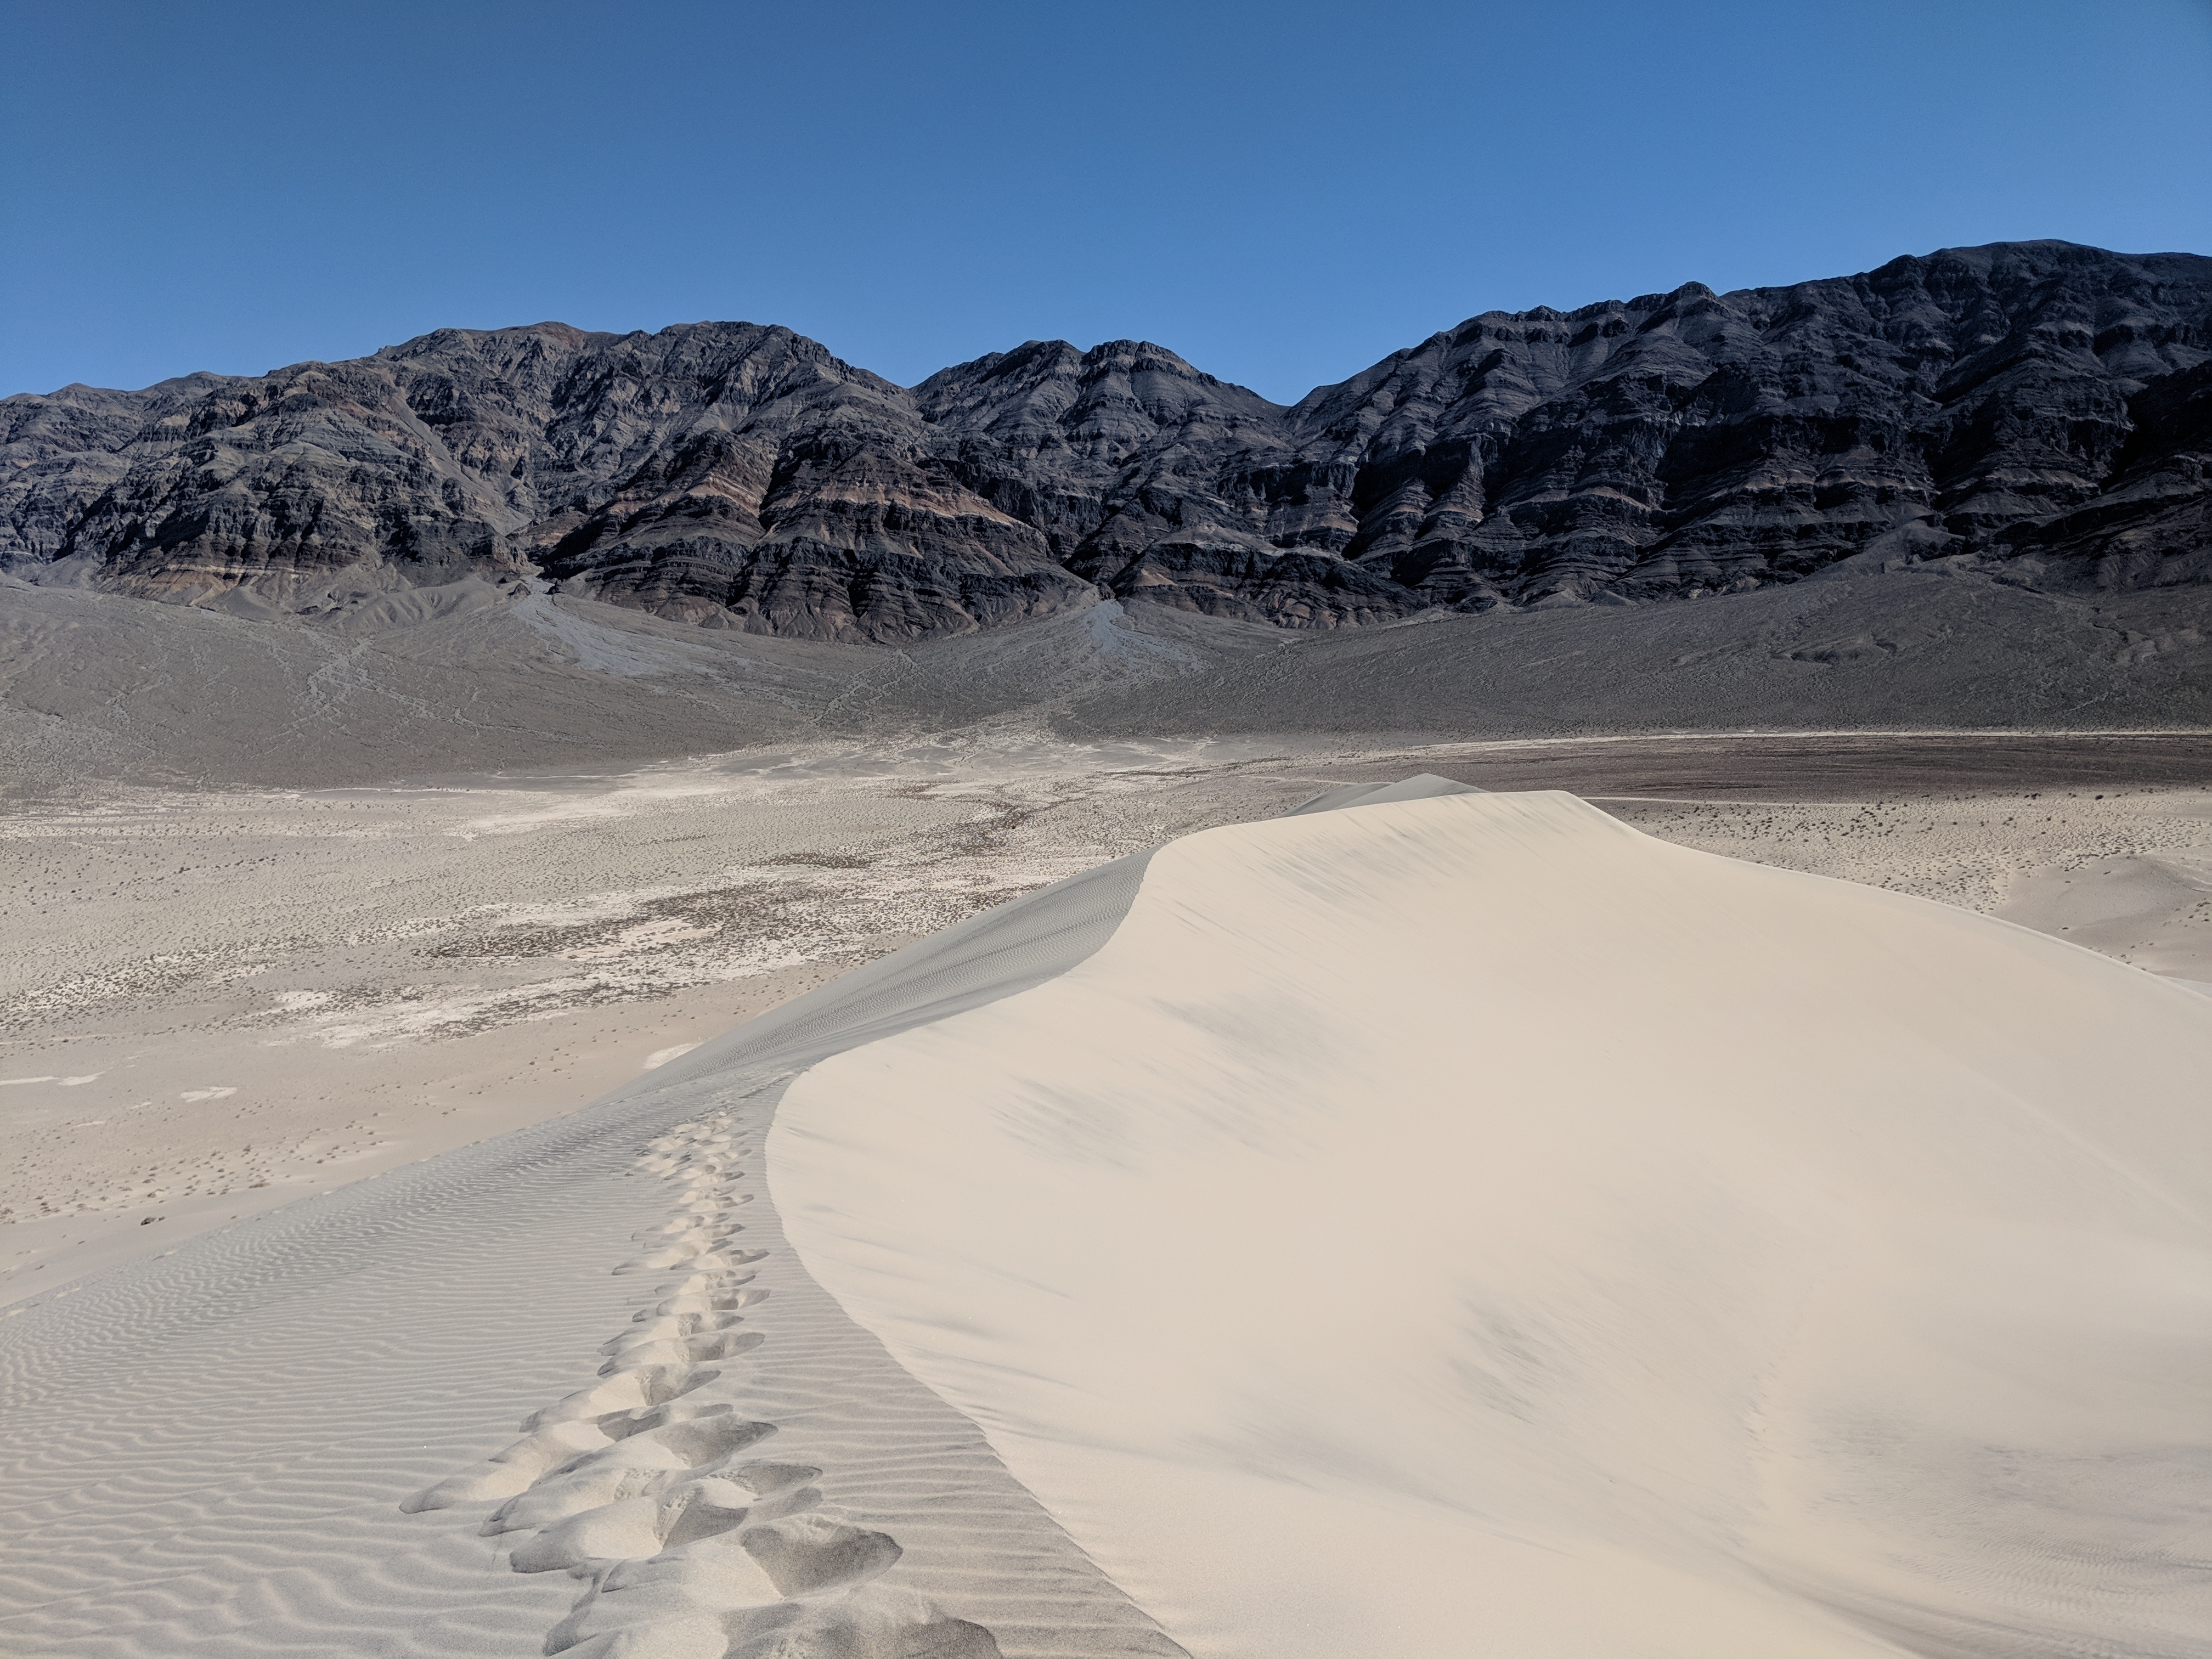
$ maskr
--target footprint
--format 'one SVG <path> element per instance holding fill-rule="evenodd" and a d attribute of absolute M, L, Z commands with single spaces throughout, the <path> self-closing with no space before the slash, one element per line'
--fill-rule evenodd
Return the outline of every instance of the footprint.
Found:
<path fill-rule="evenodd" d="M 729 1240 L 744 1228 L 732 1226 L 682 1232 L 666 1243 L 614 1267 L 617 1274 L 655 1274 L 696 1262 L 698 1272 L 711 1272 L 718 1267 L 738 1267 L 769 1256 L 765 1249 L 732 1249 Z"/>
<path fill-rule="evenodd" d="M 617 1275 L 666 1271 L 672 1268 L 690 1265 L 699 1271 L 714 1271 L 750 1265 L 767 1258 L 766 1249 L 735 1250 L 718 1249 L 697 1253 L 678 1250 L 661 1251 L 623 1263 L 611 1271 Z"/>
<path fill-rule="evenodd" d="M 744 1224 L 733 1221 L 703 1222 L 690 1218 L 641 1231 L 633 1236 L 636 1242 L 647 1247 L 654 1256 L 662 1256 L 672 1252 L 694 1252 L 710 1249 L 745 1231 Z"/>
<path fill-rule="evenodd" d="M 577 1514 L 517 1546 L 509 1557 L 514 1571 L 528 1572 L 574 1569 L 612 1562 L 653 1558 L 665 1550 L 722 1534 L 744 1524 L 750 1512 L 751 1495 L 732 1481 L 709 1479 L 687 1482 L 660 1496 L 631 1498 Z"/>
<path fill-rule="evenodd" d="M 774 1433 L 775 1426 L 730 1414 L 668 1423 L 630 1435 L 558 1467 L 493 1512 L 482 1528 L 486 1534 L 545 1528 L 584 1510 L 637 1497 L 656 1496 L 694 1476 L 697 1471 Z"/>
<path fill-rule="evenodd" d="M 672 1245 L 623 1263 L 611 1271 L 617 1275 L 663 1272 L 690 1263 L 700 1263 L 712 1267 L 728 1259 L 721 1255 L 710 1255 L 711 1245 L 705 1240 L 691 1243 Z M 759 1251 L 749 1259 L 757 1260 L 766 1253 Z"/>
<path fill-rule="evenodd" d="M 767 1340 L 760 1332 L 720 1331 L 690 1338 L 684 1344 L 688 1356 L 694 1362 L 735 1358 L 758 1346 Z"/>
<path fill-rule="evenodd" d="M 526 1419 L 520 1426 L 526 1432 L 560 1422 L 600 1416 L 611 1412 L 650 1408 L 676 1399 L 719 1377 L 717 1370 L 685 1364 L 639 1366 L 574 1393 Z"/>
<path fill-rule="evenodd" d="M 663 1240 L 678 1238 L 699 1232 L 710 1227 L 730 1224 L 717 1218 L 720 1207 L 720 1200 L 709 1199 L 700 1201 L 696 1211 L 688 1206 L 679 1206 L 675 1219 L 634 1232 L 633 1238 L 639 1240 Z"/>
<path fill-rule="evenodd" d="M 787 1601 L 773 1607 L 742 1613 L 728 1621 L 730 1638 L 724 1650 L 729 1659 L 1002 1659 L 994 1635 L 985 1626 L 947 1614 L 913 1591 L 872 1583 L 852 1594 L 823 1600 Z"/>
<path fill-rule="evenodd" d="M 601 1345 L 598 1352 L 603 1355 L 612 1354 L 641 1340 L 690 1336 L 732 1329 L 744 1322 L 742 1315 L 688 1310 L 680 1313 L 642 1316 L 635 1322 L 641 1328 L 626 1332 Z"/>
<path fill-rule="evenodd" d="M 685 1399 L 652 1407 L 611 1413 L 593 1419 L 611 1441 L 670 1424 L 731 1413 L 736 1407 L 728 1402 L 695 1402 Z"/>
<path fill-rule="evenodd" d="M 685 1290 L 633 1316 L 635 1323 L 658 1316 L 696 1312 L 726 1312 L 757 1304 L 769 1297 L 770 1291 L 765 1288 L 753 1288 L 732 1291 Z"/>
<path fill-rule="evenodd" d="M 935 1649 L 900 1641 L 901 1635 L 948 1622 L 920 1597 L 898 1590 L 882 1596 L 868 1583 L 896 1562 L 902 1552 L 889 1536 L 815 1516 L 803 1515 L 718 1535 L 649 1558 L 627 1559 L 601 1572 L 587 1596 L 546 1638 L 546 1652 L 590 1655 L 689 1653 L 688 1642 L 705 1640 L 701 1619 L 714 1619 L 720 1650 L 700 1646 L 702 1654 L 742 1651 L 774 1659 L 937 1659 Z M 953 1659 L 997 1659 L 993 1645 L 947 1648 Z M 809 1583 L 827 1601 L 796 1600 L 790 1583 Z"/>
<path fill-rule="evenodd" d="M 532 1434 L 474 1467 L 402 1500 L 402 1513 L 417 1513 L 522 1492 L 548 1471 L 581 1454 L 607 1444 L 610 1437 L 595 1422 L 568 1419 Z"/>
<path fill-rule="evenodd" d="M 799 1465 L 757 1465 L 774 1474 L 764 1480 L 713 1476 L 682 1482 L 657 1495 L 625 1499 L 572 1516 L 514 1548 L 509 1559 L 516 1571 L 541 1571 L 640 1561 L 732 1532 L 748 1522 L 787 1518 L 821 1502 L 820 1490 L 804 1483 L 821 1472 Z M 762 1568 L 760 1574 L 772 1594 L 775 1580 Z"/>
<path fill-rule="evenodd" d="M 828 1589 L 849 1587 L 886 1571 L 899 1559 L 903 1551 L 888 1534 L 830 1522 L 817 1516 L 800 1516 L 770 1525 L 747 1528 L 737 1541 L 763 1569 L 782 1596 L 808 1595 Z"/>
<path fill-rule="evenodd" d="M 682 1279 L 665 1280 L 653 1287 L 653 1295 L 664 1299 L 683 1295 L 708 1293 L 700 1287 L 720 1281 L 742 1285 L 755 1277 L 751 1273 L 713 1274 L 698 1273 Z"/>
<path fill-rule="evenodd" d="M 819 1468 L 744 1455 L 776 1428 L 741 1416 L 732 1402 L 686 1397 L 723 1374 L 708 1363 L 736 1358 L 766 1341 L 742 1312 L 769 1298 L 749 1269 L 770 1253 L 738 1246 L 738 1208 L 757 1195 L 731 1189 L 747 1176 L 748 1146 L 722 1114 L 672 1127 L 640 1149 L 635 1165 L 672 1185 L 670 1219 L 634 1235 L 641 1254 L 613 1269 L 617 1273 L 672 1273 L 622 1332 L 600 1346 L 602 1380 L 532 1414 L 515 1445 L 408 1501 L 410 1510 L 501 1498 L 479 1530 L 510 1539 L 508 1563 L 518 1572 L 567 1571 L 591 1581 L 578 1605 L 546 1637 L 544 1650 L 586 1659 L 1000 1659 L 992 1632 L 878 1580 L 902 1558 L 890 1535 L 820 1513 Z"/>
<path fill-rule="evenodd" d="M 753 1511 L 753 1504 L 742 1501 L 732 1508 L 716 1489 L 727 1488 L 742 1499 L 749 1496 L 731 1482 L 713 1480 L 698 1482 L 672 1495 L 672 1511 L 663 1510 L 664 1522 L 657 1540 L 660 1550 L 674 1549 L 728 1532 L 744 1523 Z M 809 1488 L 816 1502 L 819 1492 Z"/>
<path fill-rule="evenodd" d="M 757 1498 L 767 1498 L 818 1479 L 823 1472 L 820 1468 L 808 1465 L 755 1460 L 726 1471 L 728 1478 L 741 1485 Z"/>
<path fill-rule="evenodd" d="M 653 1287 L 653 1294 L 664 1299 L 681 1296 L 708 1296 L 722 1294 L 750 1284 L 757 1276 L 754 1271 L 711 1270 L 693 1273 L 684 1279 L 665 1281 Z"/>
<path fill-rule="evenodd" d="M 703 1220 L 727 1219 L 734 1213 L 734 1207 L 753 1200 L 754 1194 L 722 1194 L 715 1193 L 684 1200 L 678 1206 L 678 1214 Z"/>
<path fill-rule="evenodd" d="M 651 1364 L 696 1363 L 730 1356 L 730 1352 L 710 1351 L 692 1340 L 712 1338 L 734 1330 L 744 1322 L 742 1315 L 687 1314 L 654 1318 L 633 1329 L 624 1331 L 599 1347 L 599 1352 L 615 1359 L 615 1370 Z M 758 1343 L 749 1343 L 731 1352 L 741 1352 Z"/>
<path fill-rule="evenodd" d="M 763 1343 L 765 1335 L 757 1332 L 724 1332 L 690 1338 L 640 1338 L 622 1347 L 601 1368 L 601 1375 L 611 1375 L 629 1366 L 692 1364 L 734 1358 Z"/>

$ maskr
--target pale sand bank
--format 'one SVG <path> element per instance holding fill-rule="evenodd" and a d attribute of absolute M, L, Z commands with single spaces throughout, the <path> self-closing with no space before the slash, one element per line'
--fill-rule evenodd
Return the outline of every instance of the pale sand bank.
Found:
<path fill-rule="evenodd" d="M 814 1274 L 916 1375 L 981 1424 L 1011 1469 L 1170 1635 L 1203 1655 L 1738 1655 L 2212 1653 L 2202 1490 L 2212 1344 L 2212 1006 L 2091 952 L 1919 901 L 1668 848 L 1565 796 L 1473 796 L 1214 830 L 1154 854 L 1127 915 L 1095 956 L 1036 988 L 821 1060 L 785 1091 L 769 1142 L 769 1182 L 786 1229 Z"/>

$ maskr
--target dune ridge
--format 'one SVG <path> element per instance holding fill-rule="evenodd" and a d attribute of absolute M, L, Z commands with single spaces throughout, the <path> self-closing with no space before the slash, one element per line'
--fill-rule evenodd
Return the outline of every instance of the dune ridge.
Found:
<path fill-rule="evenodd" d="M 2212 1009 L 2183 988 L 2040 935 L 1917 900 L 1667 847 L 1565 795 L 1458 795 L 1205 831 L 1156 854 L 1127 916 L 1099 952 L 1039 988 L 822 1061 L 787 1090 L 769 1141 L 770 1180 L 787 1231 L 817 1277 L 914 1372 L 980 1424 L 1014 1473 L 1178 1641 L 1206 1656 L 1437 1652 L 1864 1655 L 2198 1654 L 2212 1651 L 2212 1604 L 2202 1585 L 2204 1360 L 2212 1352 L 2212 1131 L 2200 1109 L 2212 1061 Z"/>

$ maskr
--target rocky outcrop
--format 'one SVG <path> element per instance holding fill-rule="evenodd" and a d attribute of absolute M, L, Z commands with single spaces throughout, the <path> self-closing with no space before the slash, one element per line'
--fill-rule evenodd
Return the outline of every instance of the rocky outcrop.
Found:
<path fill-rule="evenodd" d="M 0 436 L 15 466 L 3 509 L 14 561 L 76 562 L 100 585 L 155 597 L 211 601 L 238 594 L 311 615 L 355 590 L 444 580 L 471 570 L 500 580 L 534 570 L 620 603 L 714 625 L 830 639 L 893 640 L 963 630 L 1046 611 L 1091 591 L 1051 556 L 1044 537 L 958 485 L 907 393 L 784 329 L 712 323 L 615 337 L 550 325 L 485 332 L 446 330 L 351 363 L 300 365 L 255 380 L 199 375 L 132 396 L 81 388 L 0 403 Z"/>
<path fill-rule="evenodd" d="M 2002 553 L 2024 531 L 2079 512 L 2116 484 L 2136 421 L 2132 407 L 2212 352 L 2212 260 L 2192 256 L 2121 257 L 2061 243 L 1947 251 L 1850 278 L 1717 295 L 1698 284 L 1618 305 L 1477 318 L 1298 406 L 1310 459 L 1354 462 L 1345 556 L 1441 603 L 1678 594 L 1787 581 L 1909 526 L 1919 553 Z M 2050 550 L 2078 557 L 2102 556 L 2063 537 Z"/>
<path fill-rule="evenodd" d="M 131 393 L 81 387 L 0 400 L 0 562 L 15 570 L 164 599 L 313 615 L 380 588 L 537 574 L 602 599 L 704 625 L 823 639 L 894 642 L 996 626 L 1086 602 L 1095 592 L 1304 629 L 1365 624 L 1434 609 L 1611 602 L 1728 592 L 1790 580 L 1863 550 L 1987 561 L 2025 585 L 2134 586 L 2212 579 L 2212 258 L 2123 255 L 2045 241 L 1947 251 L 1850 277 L 1717 295 L 1702 285 L 1567 312 L 1486 313 L 1285 409 L 1144 343 L 1031 343 L 897 388 L 785 329 L 714 322 L 617 337 L 561 326 L 437 332 L 349 363 L 303 363 L 256 379 L 198 374 Z"/>

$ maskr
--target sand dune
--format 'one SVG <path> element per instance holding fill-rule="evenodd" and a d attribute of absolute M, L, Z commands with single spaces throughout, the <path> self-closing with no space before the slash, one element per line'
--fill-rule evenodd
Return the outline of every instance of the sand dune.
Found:
<path fill-rule="evenodd" d="M 1435 799 L 1205 833 L 1155 854 L 1127 917 L 1096 956 L 1041 988 L 823 1061 L 788 1090 L 769 1142 L 771 1182 L 791 1235 L 818 1278 L 915 1372 L 981 1425 L 1017 1474 L 1173 1635 L 1204 1654 L 1519 1653 L 2212 1652 L 2212 1603 L 2201 1582 L 2212 1201 L 2212 1018 L 2200 1000 L 2082 951 L 1923 902 L 1667 848 L 1563 795 Z"/>
<path fill-rule="evenodd" d="M 983 912 L 660 1063 L 588 1109 L 314 1198 L 10 1310 L 0 1322 L 2 1650 L 40 1654 L 346 1653 L 985 1659 L 988 1655 L 2212 1653 L 2212 1607 L 2201 1588 L 2208 1209 L 2212 1004 L 2128 965 L 1960 909 L 1662 844 L 1565 795 L 1468 794 L 1419 780 L 1346 787 L 1301 815 L 1196 834 Z"/>

